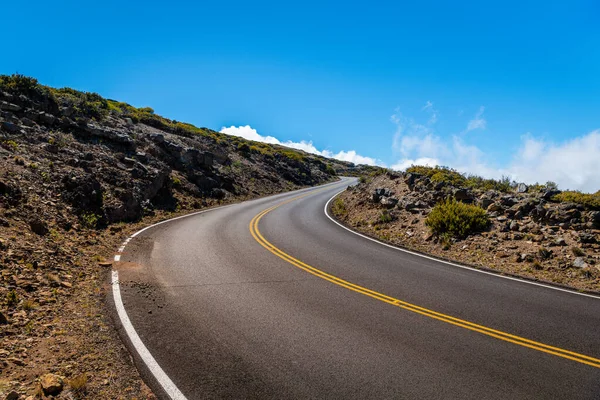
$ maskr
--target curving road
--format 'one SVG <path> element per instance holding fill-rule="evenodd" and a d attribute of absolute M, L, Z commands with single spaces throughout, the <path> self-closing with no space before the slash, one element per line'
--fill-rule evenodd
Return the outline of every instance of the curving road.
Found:
<path fill-rule="evenodd" d="M 116 264 L 120 285 L 115 286 L 117 304 L 122 299 L 130 324 L 120 328 L 145 379 L 159 396 L 191 399 L 224 398 L 298 399 L 309 398 L 353 399 L 378 398 L 421 399 L 600 399 L 600 299 L 517 281 L 454 266 L 393 249 L 351 233 L 330 220 L 323 211 L 328 199 L 354 181 L 346 179 L 339 183 L 228 206 L 151 227 L 128 242 Z M 140 342 L 148 349 L 145 357 L 138 355 Z M 160 368 L 146 364 L 149 353 Z M 140 340 L 130 338 L 133 328 Z"/>

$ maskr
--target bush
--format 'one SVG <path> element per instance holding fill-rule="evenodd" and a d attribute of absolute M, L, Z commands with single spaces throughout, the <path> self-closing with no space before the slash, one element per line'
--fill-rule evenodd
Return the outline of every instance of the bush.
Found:
<path fill-rule="evenodd" d="M 327 165 L 325 170 L 327 174 L 334 176 L 338 175 L 337 174 L 335 170 L 331 165 Z"/>
<path fill-rule="evenodd" d="M 489 226 L 490 222 L 486 212 L 480 207 L 459 202 L 454 199 L 448 199 L 435 206 L 428 216 L 425 222 L 427 226 L 431 229 L 433 233 L 439 236 L 449 234 L 455 237 L 463 238 L 472 233 L 484 230 Z"/>
<path fill-rule="evenodd" d="M 425 166 L 411 166 L 405 172 L 428 176 L 432 182 L 444 182 L 452 185 L 456 187 L 465 187 L 484 190 L 497 190 L 503 192 L 508 192 L 512 190 L 511 181 L 509 177 L 503 176 L 500 180 L 488 179 L 475 175 L 469 175 L 468 177 L 451 168 L 442 166 L 431 167 Z"/>
<path fill-rule="evenodd" d="M 588 208 L 595 209 L 600 209 L 600 191 L 593 194 L 588 194 L 577 191 L 565 191 L 561 193 L 554 196 L 553 199 L 554 201 L 563 202 L 570 202 L 583 205 Z"/>
<path fill-rule="evenodd" d="M 334 215 L 339 216 L 343 216 L 347 214 L 347 210 L 345 206 L 344 200 L 338 197 L 334 201 L 332 205 L 331 209 Z"/>
<path fill-rule="evenodd" d="M 394 219 L 392 214 L 387 210 L 384 210 L 380 213 L 379 218 L 379 223 L 389 223 L 393 221 Z"/>
<path fill-rule="evenodd" d="M 428 177 L 434 182 L 445 182 L 451 184 L 455 186 L 465 186 L 466 182 L 466 178 L 461 174 L 455 170 L 447 167 L 439 166 L 434 167 L 420 166 L 411 166 L 405 171 L 409 173 L 414 173 L 419 175 L 423 175 Z"/>

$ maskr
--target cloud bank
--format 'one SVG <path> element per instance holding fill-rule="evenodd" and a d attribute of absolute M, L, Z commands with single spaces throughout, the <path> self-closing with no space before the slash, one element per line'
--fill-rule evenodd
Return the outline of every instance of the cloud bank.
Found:
<path fill-rule="evenodd" d="M 222 127 L 220 132 L 229 135 L 241 137 L 250 140 L 272 144 L 276 144 L 304 151 L 308 153 L 314 154 L 343 161 L 348 161 L 356 164 L 377 165 L 384 165 L 382 161 L 374 158 L 360 155 L 354 150 L 345 151 L 343 150 L 337 153 L 327 150 L 319 150 L 313 145 L 312 141 L 303 141 L 298 142 L 288 141 L 283 142 L 272 136 L 263 136 L 250 126 L 238 126 Z"/>
<path fill-rule="evenodd" d="M 413 118 L 404 117 L 397 108 L 390 120 L 396 127 L 391 149 L 400 157 L 390 168 L 403 170 L 412 165 L 422 165 L 431 166 L 442 165 L 451 167 L 463 173 L 480 175 L 489 178 L 499 178 L 504 175 L 517 181 L 529 183 L 555 181 L 562 189 L 571 189 L 594 193 L 600 189 L 600 130 L 596 130 L 575 138 L 568 139 L 558 143 L 548 142 L 534 137 L 530 134 L 526 134 L 521 137 L 518 150 L 508 164 L 502 167 L 490 165 L 486 154 L 479 148 L 466 142 L 468 138 L 467 132 L 475 130 L 486 130 L 487 123 L 483 116 L 485 108 L 481 106 L 473 119 L 467 123 L 466 131 L 446 139 L 435 132 L 434 125 L 437 120 L 429 119 L 426 124 L 416 123 Z M 428 101 L 422 111 L 433 109 L 433 104 Z"/>

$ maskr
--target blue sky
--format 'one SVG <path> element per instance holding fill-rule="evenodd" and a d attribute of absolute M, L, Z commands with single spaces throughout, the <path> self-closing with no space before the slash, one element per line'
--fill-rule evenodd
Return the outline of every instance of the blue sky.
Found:
<path fill-rule="evenodd" d="M 526 182 L 553 180 L 566 187 L 592 191 L 600 189 L 600 44 L 600 4 L 596 1 L 507 1 L 485 6 L 482 2 L 259 2 L 87 2 L 36 1 L 4 3 L 0 33 L 4 39 L 0 73 L 19 73 L 34 76 L 46 85 L 72 87 L 142 106 L 150 106 L 164 116 L 239 135 L 283 143 L 332 156 L 400 168 L 412 163 L 445 164 L 466 172 L 495 176 L 506 174 Z"/>

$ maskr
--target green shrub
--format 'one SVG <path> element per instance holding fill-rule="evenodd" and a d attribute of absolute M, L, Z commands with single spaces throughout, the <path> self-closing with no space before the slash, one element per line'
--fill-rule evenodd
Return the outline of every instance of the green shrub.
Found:
<path fill-rule="evenodd" d="M 361 175 L 359 178 L 359 183 L 363 183 L 363 184 L 367 182 L 367 177 L 365 175 Z"/>
<path fill-rule="evenodd" d="M 485 211 L 480 207 L 459 202 L 453 199 L 449 199 L 436 205 L 427 217 L 425 222 L 434 234 L 438 235 L 449 234 L 455 237 L 463 238 L 472 233 L 486 229 L 490 223 L 489 219 Z"/>
<path fill-rule="evenodd" d="M 332 166 L 328 164 L 326 167 L 325 172 L 330 175 L 334 176 L 338 175 L 337 174 L 335 170 Z"/>
<path fill-rule="evenodd" d="M 93 213 L 83 213 L 81 216 L 81 221 L 84 227 L 89 229 L 93 229 L 97 228 L 98 223 L 100 219 L 101 218 L 97 215 Z"/>
<path fill-rule="evenodd" d="M 583 205 L 588 208 L 595 209 L 600 209 L 600 191 L 593 194 L 582 193 L 579 191 L 565 191 L 553 197 L 553 201 L 564 202 L 570 202 Z"/>
<path fill-rule="evenodd" d="M 347 214 L 347 210 L 345 205 L 344 200 L 338 197 L 333 202 L 331 209 L 334 215 L 341 216 L 343 216 Z"/>
<path fill-rule="evenodd" d="M 391 213 L 387 210 L 384 210 L 380 213 L 378 221 L 380 223 L 387 223 L 392 222 L 394 218 L 393 217 Z"/>
<path fill-rule="evenodd" d="M 468 177 L 451 168 L 442 166 L 431 167 L 425 166 L 411 166 L 405 171 L 408 172 L 429 177 L 431 181 L 436 183 L 443 182 L 450 184 L 457 187 L 467 187 L 475 189 L 488 190 L 497 190 L 503 192 L 508 192 L 512 190 L 511 181 L 509 177 L 503 176 L 500 180 L 488 179 L 475 175 L 469 175 Z"/>

